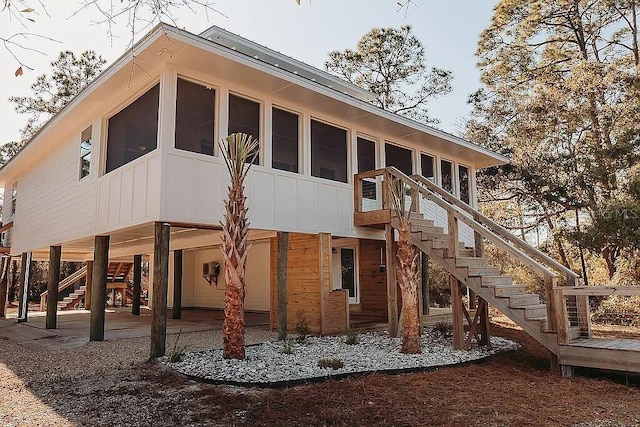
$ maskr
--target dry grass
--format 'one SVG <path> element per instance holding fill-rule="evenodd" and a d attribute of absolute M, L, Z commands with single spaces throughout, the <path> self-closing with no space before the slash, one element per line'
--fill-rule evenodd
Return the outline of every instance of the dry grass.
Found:
<path fill-rule="evenodd" d="M 546 351 L 521 331 L 502 318 L 495 318 L 494 333 L 517 341 L 523 345 L 521 350 L 496 356 L 481 363 L 442 369 L 437 371 L 393 376 L 378 374 L 279 390 L 260 390 L 196 384 L 134 356 L 129 364 L 123 360 L 95 373 L 90 359 L 76 374 L 59 377 L 53 382 L 33 381 L 39 370 L 55 369 L 57 359 L 72 364 L 70 351 L 51 352 L 45 359 L 33 354 L 27 355 L 14 344 L 0 340 L 0 425 L 89 425 L 94 426 L 137 425 L 226 425 L 326 426 L 423 425 L 461 426 L 467 425 L 528 426 L 617 425 L 640 425 L 640 401 L 637 388 L 627 386 L 610 377 L 579 377 L 566 379 L 549 372 Z M 117 359 L 121 347 L 140 346 L 146 353 L 148 340 L 124 340 L 101 344 L 102 350 L 110 350 Z M 26 361 L 33 366 L 29 369 L 17 369 L 15 365 Z M 85 351 L 79 353 L 86 358 L 92 355 Z"/>

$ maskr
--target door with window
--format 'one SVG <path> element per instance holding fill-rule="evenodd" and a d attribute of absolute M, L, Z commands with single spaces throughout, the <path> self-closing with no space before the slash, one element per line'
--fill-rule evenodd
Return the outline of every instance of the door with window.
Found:
<path fill-rule="evenodd" d="M 341 247 L 333 248 L 332 254 L 333 286 L 334 290 L 343 289 L 348 291 L 350 305 L 359 303 L 359 294 L 356 263 L 356 250 L 354 246 Z"/>

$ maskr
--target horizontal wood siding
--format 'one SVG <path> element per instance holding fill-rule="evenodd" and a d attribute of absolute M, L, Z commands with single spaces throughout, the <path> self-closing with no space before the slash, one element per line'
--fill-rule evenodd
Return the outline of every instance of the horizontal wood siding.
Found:
<path fill-rule="evenodd" d="M 312 333 L 317 334 L 321 333 L 321 307 L 320 300 L 321 290 L 320 285 L 321 281 L 320 258 L 320 237 L 316 235 L 295 233 L 290 233 L 287 269 L 287 327 L 289 331 L 294 331 L 297 321 L 301 314 L 305 318 Z M 271 327 L 277 330 L 277 261 L 278 243 L 276 238 L 271 238 Z"/>
<path fill-rule="evenodd" d="M 18 178 L 17 208 L 11 242 L 13 253 L 19 253 L 24 251 L 60 243 L 73 239 L 93 234 L 95 218 L 95 203 L 97 168 L 99 161 L 98 153 L 92 153 L 93 159 L 90 175 L 81 180 L 79 178 L 80 147 L 81 131 L 90 125 L 86 123 L 64 139 L 50 142 L 56 145 L 55 149 L 35 167 L 30 168 L 26 173 Z M 99 123 L 93 123 L 93 141 L 99 140 Z M 5 191 L 9 207 L 12 182 L 8 182 Z"/>
<path fill-rule="evenodd" d="M 332 335 L 345 333 L 347 331 L 349 322 L 349 316 L 348 291 L 344 290 L 336 290 L 326 294 L 324 297 L 325 303 L 325 320 L 323 324 L 323 334 Z"/>
<path fill-rule="evenodd" d="M 381 248 L 383 252 L 383 261 L 386 257 L 384 252 L 385 242 L 383 241 L 364 239 L 360 241 L 359 253 L 360 291 L 360 312 L 363 314 L 387 317 L 387 297 L 386 272 L 380 272 L 380 260 Z"/>

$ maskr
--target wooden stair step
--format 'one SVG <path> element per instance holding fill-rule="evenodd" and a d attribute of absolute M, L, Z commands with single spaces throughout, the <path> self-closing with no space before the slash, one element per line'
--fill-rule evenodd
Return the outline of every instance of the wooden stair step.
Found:
<path fill-rule="evenodd" d="M 508 275 L 497 275 L 493 276 L 485 275 L 479 278 L 481 286 L 504 285 L 512 285 L 512 277 Z"/>
<path fill-rule="evenodd" d="M 522 285 L 503 285 L 490 285 L 485 287 L 493 287 L 495 297 L 500 298 L 507 298 L 513 295 L 523 294 L 526 290 L 526 286 Z"/>
<path fill-rule="evenodd" d="M 524 293 L 522 294 L 515 294 L 509 296 L 509 306 L 512 308 L 521 308 L 527 306 L 536 305 L 540 304 L 540 300 L 537 294 L 528 294 Z"/>
<path fill-rule="evenodd" d="M 420 232 L 433 234 L 440 235 L 445 235 L 443 227 L 430 226 L 422 225 L 411 224 L 411 232 L 414 233 Z"/>
<path fill-rule="evenodd" d="M 484 258 L 458 256 L 460 257 L 455 258 L 455 265 L 462 267 L 484 267 L 488 266 L 487 260 Z"/>
<path fill-rule="evenodd" d="M 525 317 L 527 320 L 531 320 L 536 319 L 542 316 L 546 316 L 546 314 L 547 308 L 545 304 L 535 304 L 537 305 L 533 305 L 524 307 L 525 313 Z"/>
<path fill-rule="evenodd" d="M 468 273 L 467 272 L 468 276 L 500 276 L 501 272 L 499 268 L 495 267 L 462 267 L 467 269 Z"/>
<path fill-rule="evenodd" d="M 475 253 L 474 249 L 468 248 L 461 248 L 458 250 L 458 254 L 461 256 L 467 256 L 471 257 L 475 255 Z"/>

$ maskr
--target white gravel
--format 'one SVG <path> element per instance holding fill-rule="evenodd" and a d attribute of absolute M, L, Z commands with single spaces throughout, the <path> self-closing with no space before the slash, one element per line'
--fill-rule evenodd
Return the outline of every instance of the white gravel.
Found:
<path fill-rule="evenodd" d="M 301 381 L 353 373 L 392 371 L 437 367 L 458 364 L 484 358 L 502 351 L 516 350 L 520 347 L 517 343 L 498 337 L 491 337 L 491 347 L 474 347 L 471 351 L 453 350 L 452 339 L 443 337 L 436 330 L 427 330 L 422 338 L 422 354 L 408 355 L 400 353 L 401 338 L 390 338 L 385 332 L 374 332 L 359 334 L 357 344 L 347 345 L 344 337 L 308 337 L 305 343 L 299 343 L 295 340 L 288 341 L 293 353 L 287 354 L 284 350 L 286 345 L 281 341 L 264 343 L 246 347 L 246 360 L 224 359 L 220 349 L 192 352 L 182 355 L 180 362 L 170 363 L 167 357 L 159 358 L 160 362 L 183 374 L 209 382 L 243 383 L 261 385 Z M 318 367 L 319 359 L 338 359 L 345 365 L 341 368 L 337 369 Z"/>

